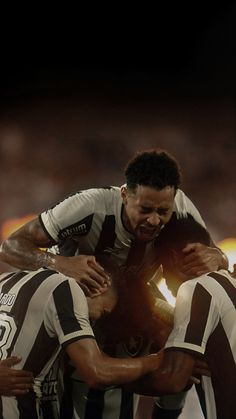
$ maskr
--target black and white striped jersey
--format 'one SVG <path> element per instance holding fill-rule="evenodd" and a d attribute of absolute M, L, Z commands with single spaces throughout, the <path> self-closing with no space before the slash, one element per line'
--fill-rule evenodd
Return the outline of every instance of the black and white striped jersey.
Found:
<path fill-rule="evenodd" d="M 64 392 L 61 405 L 61 419 L 134 419 L 136 415 L 139 399 L 139 395 L 127 391 L 121 386 L 111 386 L 103 390 L 89 388 L 80 378 L 73 367 L 67 369 L 64 378 Z M 113 345 L 109 345 L 109 350 L 101 345 L 102 349 L 106 353 L 113 357 L 120 358 L 131 358 L 145 355 L 151 353 L 150 349 L 152 342 L 148 339 L 140 334 L 135 334 L 121 342 L 117 343 Z M 114 333 L 116 329 L 114 323 Z M 96 325 L 95 327 L 95 337 L 96 335 Z"/>
<path fill-rule="evenodd" d="M 70 196 L 52 208 L 44 212 L 40 216 L 40 220 L 44 229 L 53 241 L 59 245 L 60 253 L 69 256 L 79 253 L 89 255 L 94 255 L 105 252 L 111 255 L 120 266 L 126 264 L 127 259 L 131 252 L 134 238 L 124 227 L 121 216 L 123 208 L 121 194 L 121 187 L 112 187 L 92 189 L 82 191 Z M 173 217 L 176 221 L 183 217 L 192 217 L 203 226 L 205 226 L 203 221 L 197 209 L 186 195 L 180 190 L 178 190 L 175 197 Z M 146 244 L 141 244 L 138 256 L 136 255 L 136 260 L 141 261 L 145 253 Z"/>
<path fill-rule="evenodd" d="M 21 271 L 16 273 L 4 274 L 0 276 L 0 358 L 4 359 L 11 355 L 17 355 L 22 357 L 21 361 L 16 367 L 20 369 L 26 369 L 32 371 L 35 378 L 34 390 L 23 396 L 17 397 L 1 397 L 0 410 L 0 418 L 8 419 L 27 418 L 33 419 L 54 417 L 51 410 L 55 408 L 52 402 L 56 402 L 56 379 L 57 372 L 51 368 L 58 357 L 61 349 L 76 340 L 87 337 L 95 338 L 89 322 L 87 302 L 83 292 L 76 281 L 54 271 L 43 269 L 32 272 Z"/>
<path fill-rule="evenodd" d="M 67 198 L 52 208 L 40 214 L 40 220 L 44 229 L 56 246 L 56 251 L 64 255 L 71 256 L 79 253 L 89 255 L 94 255 L 106 252 L 121 266 L 140 263 L 154 243 L 142 243 L 136 247 L 133 235 L 126 230 L 122 222 L 122 212 L 123 206 L 120 187 L 111 186 L 106 188 L 95 188 L 81 191 Z M 90 389 L 75 376 L 69 380 L 74 407 L 69 403 L 69 410 L 65 414 L 65 418 L 73 417 L 83 419 L 89 418 L 97 408 L 95 419 L 113 419 L 120 418 L 131 419 L 135 416 L 136 404 L 134 400 L 138 399 L 133 394 L 129 394 L 120 388 L 114 388 L 103 391 Z M 188 197 L 179 189 L 175 197 L 172 225 L 174 230 L 175 223 L 182 217 L 193 217 L 196 221 L 205 226 L 200 214 Z M 129 357 L 128 353 L 122 355 Z M 163 228 L 159 235 L 166 229 Z"/>
<path fill-rule="evenodd" d="M 236 382 L 236 280 L 226 270 L 222 270 L 209 273 L 195 279 L 187 281 L 181 285 L 178 292 L 175 313 L 175 319 L 174 328 L 167 341 L 166 348 L 177 348 L 189 351 L 199 355 L 205 354 L 211 371 L 211 378 L 207 377 L 203 377 L 203 384 L 206 398 L 207 416 L 212 419 L 234 419 L 236 416 L 235 394 Z"/>

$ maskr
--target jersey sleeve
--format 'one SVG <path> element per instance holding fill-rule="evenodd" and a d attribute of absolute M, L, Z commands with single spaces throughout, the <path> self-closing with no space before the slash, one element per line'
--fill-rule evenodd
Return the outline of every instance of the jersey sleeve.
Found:
<path fill-rule="evenodd" d="M 58 284 L 50 295 L 46 306 L 44 319 L 45 327 L 50 337 L 54 338 L 58 338 L 59 342 L 63 347 L 76 340 L 88 337 L 94 338 L 94 334 L 89 321 L 88 307 L 85 295 L 74 279 L 66 279 Z"/>
<path fill-rule="evenodd" d="M 85 191 L 79 192 L 67 198 L 53 207 L 41 213 L 39 217 L 42 227 L 51 239 L 56 243 L 69 237 L 75 234 L 78 235 L 84 235 L 89 232 L 92 224 L 93 215 L 97 200 L 100 199 L 98 190 L 92 189 Z"/>
<path fill-rule="evenodd" d="M 200 281 L 190 280 L 183 283 L 179 289 L 177 296 L 174 318 L 174 327 L 166 343 L 166 348 L 175 348 L 187 350 L 199 354 L 204 354 L 209 336 L 215 328 L 217 324 L 219 316 L 216 303 L 214 298 L 211 294 Z"/>
<path fill-rule="evenodd" d="M 200 214 L 200 213 L 193 203 L 186 195 L 183 191 L 179 189 L 177 192 L 175 197 L 174 210 L 176 214 L 177 218 L 182 218 L 191 215 L 194 219 L 196 221 L 201 225 L 206 228 L 205 222 L 203 220 Z"/>

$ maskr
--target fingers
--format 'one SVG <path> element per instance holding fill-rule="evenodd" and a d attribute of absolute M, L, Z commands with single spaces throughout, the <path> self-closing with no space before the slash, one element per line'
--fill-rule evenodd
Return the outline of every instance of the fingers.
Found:
<path fill-rule="evenodd" d="M 94 282 L 88 279 L 84 280 L 79 279 L 81 280 L 77 280 L 85 295 L 89 297 L 94 297 L 103 293 L 107 290 L 108 286 L 106 283 L 104 287 L 98 286 L 100 287 L 97 287 L 93 286 Z M 96 282 L 94 283 L 96 284 Z"/>
<path fill-rule="evenodd" d="M 9 375 L 11 375 L 14 382 L 22 382 L 23 379 L 24 381 L 24 383 L 33 383 L 33 376 L 32 372 L 24 370 L 10 370 L 9 373 Z"/>
<path fill-rule="evenodd" d="M 29 385 L 30 384 L 25 384 L 21 383 L 23 384 L 12 384 L 11 386 L 12 388 L 5 389 L 7 388 L 5 387 L 2 388 L 0 385 L 0 393 L 1 395 L 10 396 L 15 396 L 19 395 L 26 394 L 33 388 L 33 384 Z"/>
<path fill-rule="evenodd" d="M 80 276 L 76 281 L 77 281 L 83 290 L 86 296 L 90 296 L 95 293 L 101 293 L 105 292 L 110 285 L 110 283 L 105 283 L 102 285 L 98 284 L 98 282 L 90 277 L 87 273 L 86 277 L 84 273 L 83 277 Z"/>
<path fill-rule="evenodd" d="M 92 259 L 89 258 L 88 261 L 88 265 L 90 268 L 91 277 L 97 281 L 101 286 L 105 283 L 110 281 L 109 275 L 105 272 L 104 268 L 97 262 L 96 261 L 95 257 L 91 257 Z"/>
<path fill-rule="evenodd" d="M 87 275 L 88 275 L 90 279 L 94 280 L 100 287 L 102 287 L 106 284 L 110 284 L 110 279 L 108 275 L 104 276 L 102 276 L 95 271 L 94 269 L 90 268 L 87 271 Z M 96 288 L 98 288 L 97 285 Z"/>
<path fill-rule="evenodd" d="M 190 376 L 190 381 L 195 384 L 200 384 L 201 380 L 200 382 L 200 379 L 196 378 L 198 377 Z"/>
<path fill-rule="evenodd" d="M 5 359 L 0 362 L 0 366 L 12 367 L 13 366 L 17 364 L 21 361 L 21 358 L 16 356 L 12 356 L 10 357 Z"/>
<path fill-rule="evenodd" d="M 29 391 L 29 389 L 22 390 L 20 389 L 14 389 L 5 394 L 5 396 L 15 396 L 27 394 Z"/>
<path fill-rule="evenodd" d="M 206 246 L 199 243 L 189 243 L 183 250 L 184 257 L 181 262 L 181 272 L 182 272 L 189 277 L 194 276 L 199 276 L 205 273 L 215 269 L 215 259 L 212 257 L 213 255 L 212 249 Z"/>

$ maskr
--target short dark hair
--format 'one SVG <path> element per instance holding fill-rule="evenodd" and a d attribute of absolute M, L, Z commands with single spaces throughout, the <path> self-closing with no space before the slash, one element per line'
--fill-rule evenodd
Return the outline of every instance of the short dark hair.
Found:
<path fill-rule="evenodd" d="M 126 182 L 128 188 L 134 190 L 140 185 L 149 186 L 159 190 L 164 188 L 167 186 L 173 186 L 177 190 L 181 180 L 181 171 L 178 163 L 174 157 L 164 150 L 156 149 L 141 151 L 136 153 L 133 158 L 129 161 L 125 169 Z"/>
<path fill-rule="evenodd" d="M 189 214 L 188 218 L 183 218 L 168 222 L 159 237 L 156 241 L 156 252 L 159 263 L 163 266 L 163 275 L 167 282 L 170 289 L 176 293 L 179 285 L 178 278 L 176 278 L 176 266 L 173 262 L 173 254 L 180 262 L 183 257 L 182 249 L 189 243 L 200 243 L 212 247 L 213 243 L 208 231 L 192 217 Z"/>

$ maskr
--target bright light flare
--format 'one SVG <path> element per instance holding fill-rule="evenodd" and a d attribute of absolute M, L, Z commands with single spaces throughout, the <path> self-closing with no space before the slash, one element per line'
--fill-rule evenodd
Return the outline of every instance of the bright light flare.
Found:
<path fill-rule="evenodd" d="M 230 237 L 232 238 L 227 238 L 219 242 L 217 245 L 226 255 L 228 257 L 229 263 L 229 270 L 232 271 L 233 271 L 233 265 L 236 264 L 236 238 Z"/>
<path fill-rule="evenodd" d="M 30 214 L 17 218 L 12 218 L 8 220 L 7 220 L 2 224 L 0 234 L 1 232 L 1 239 L 3 240 L 5 239 L 11 234 L 26 223 L 36 217 L 36 215 L 34 214 Z"/>
<path fill-rule="evenodd" d="M 169 304 L 173 307 L 174 307 L 176 302 L 176 298 L 173 296 L 172 292 L 168 289 L 165 278 L 160 278 L 162 279 L 158 282 L 157 286 L 159 290 Z"/>

